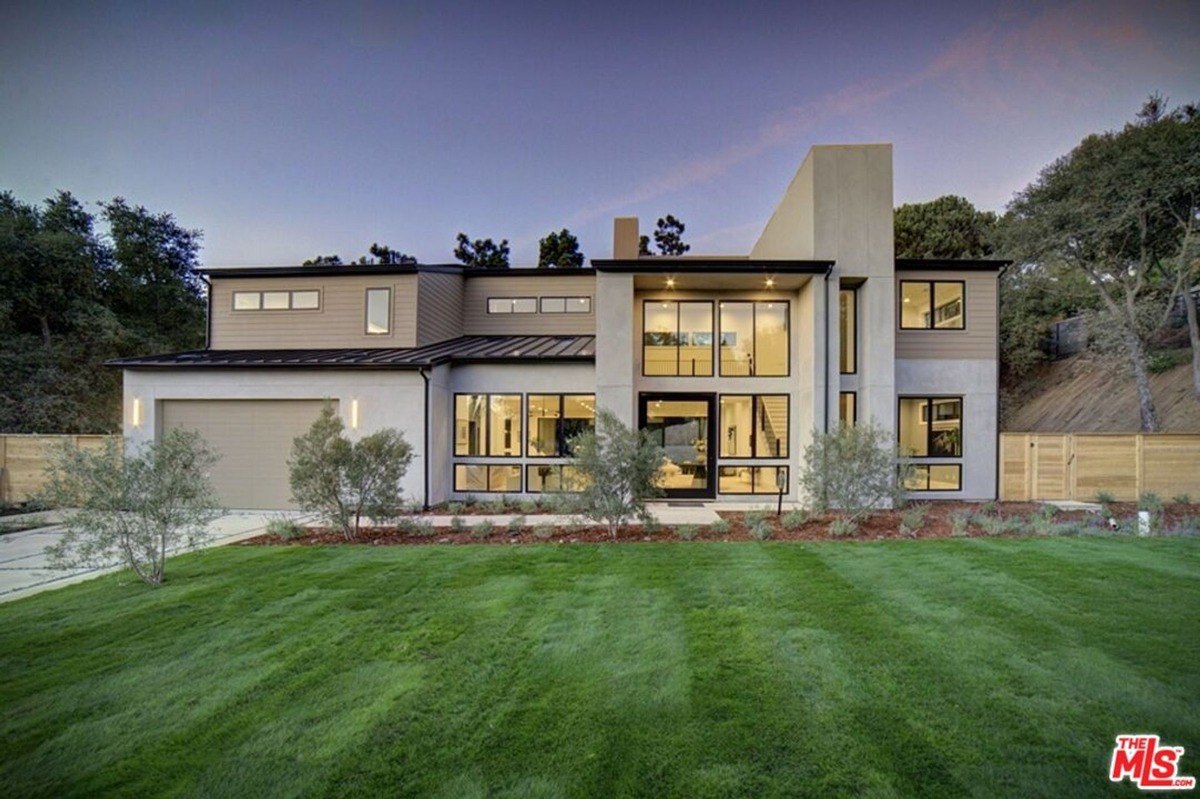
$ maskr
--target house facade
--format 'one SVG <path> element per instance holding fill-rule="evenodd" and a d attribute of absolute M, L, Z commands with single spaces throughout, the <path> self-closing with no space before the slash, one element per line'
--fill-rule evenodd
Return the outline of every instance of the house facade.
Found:
<path fill-rule="evenodd" d="M 124 432 L 133 447 L 177 426 L 199 430 L 222 457 L 213 474 L 219 496 L 231 508 L 290 507 L 286 462 L 293 439 L 307 429 L 325 401 L 334 402 L 352 437 L 390 426 L 401 430 L 416 453 L 403 489 L 428 505 L 469 495 L 530 495 L 571 489 L 568 440 L 604 408 L 652 433 L 668 453 L 662 483 L 668 498 L 760 502 L 779 493 L 796 502 L 801 454 L 815 432 L 870 419 L 894 432 L 916 466 L 907 488 L 915 498 L 993 499 L 998 493 L 998 278 L 1002 261 L 900 261 L 893 257 L 892 150 L 885 144 L 813 147 L 747 256 L 638 257 L 638 219 L 615 219 L 612 258 L 592 261 L 589 268 L 483 270 L 441 265 L 209 269 L 209 339 L 204 351 L 124 359 Z"/>

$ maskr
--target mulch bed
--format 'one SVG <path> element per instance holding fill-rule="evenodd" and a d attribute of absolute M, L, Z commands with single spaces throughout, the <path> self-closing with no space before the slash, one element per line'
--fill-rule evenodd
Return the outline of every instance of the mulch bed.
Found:
<path fill-rule="evenodd" d="M 499 524 L 485 538 L 473 533 L 469 528 L 458 531 L 444 525 L 420 535 L 390 527 L 363 528 L 355 539 L 348 540 L 337 530 L 326 528 L 308 528 L 303 536 L 288 539 L 272 534 L 264 534 L 238 543 L 244 546 L 268 546 L 279 545 L 318 546 L 348 544 L 373 545 L 599 543 L 612 541 L 606 529 L 599 526 L 577 526 L 557 529 L 553 536 L 535 535 L 532 527 L 526 526 L 515 534 Z M 880 540 L 901 538 L 901 511 L 876 511 L 863 520 L 855 534 L 844 539 L 834 539 L 827 531 L 833 515 L 816 517 L 797 529 L 787 531 L 773 513 L 765 519 L 772 528 L 771 540 L 809 541 L 826 540 Z M 985 507 L 980 503 L 940 501 L 928 503 L 924 522 L 914 538 L 928 539 L 953 537 L 952 518 L 959 513 L 981 513 Z M 717 511 L 731 525 L 728 534 L 716 534 L 707 526 L 696 526 L 694 540 L 731 542 L 752 540 L 744 511 Z M 623 543 L 681 541 L 675 529 L 665 525 L 648 532 L 639 526 L 623 527 L 616 538 Z M 1028 519 L 1045 506 L 1038 503 L 992 502 L 989 515 L 1006 519 Z M 1200 504 L 1185 505 L 1169 504 L 1164 511 L 1165 524 L 1170 527 L 1187 518 L 1200 518 Z M 1097 514 L 1081 511 L 1060 511 L 1053 516 L 1056 522 L 1084 521 L 1097 518 Z M 1115 503 L 1112 507 L 1118 519 L 1129 519 L 1136 515 L 1137 503 Z M 966 537 L 990 537 L 973 524 Z M 1033 532 L 1008 533 L 1004 536 L 1033 535 Z"/>

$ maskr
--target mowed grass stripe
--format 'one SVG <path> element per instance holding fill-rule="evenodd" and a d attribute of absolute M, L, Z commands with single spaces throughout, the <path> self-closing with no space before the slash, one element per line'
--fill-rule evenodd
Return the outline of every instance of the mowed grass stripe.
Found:
<path fill-rule="evenodd" d="M 499 547 L 225 549 L 172 560 L 169 585 L 154 592 L 113 576 L 0 607 L 0 783 L 15 795 L 544 796 L 1130 795 L 1103 777 L 1112 736 L 1131 726 L 1160 732 L 1171 742 L 1200 750 L 1200 658 L 1192 635 L 1200 610 L 1196 541 L 1005 540 L 927 542 Z M 1154 600 L 1187 626 L 1155 613 Z"/>

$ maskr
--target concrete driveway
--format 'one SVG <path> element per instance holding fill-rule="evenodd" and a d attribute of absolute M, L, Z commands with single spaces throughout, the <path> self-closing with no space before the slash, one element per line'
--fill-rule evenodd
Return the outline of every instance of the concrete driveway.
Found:
<path fill-rule="evenodd" d="M 119 569 L 117 564 L 94 568 L 52 569 L 44 552 L 46 547 L 58 541 L 62 534 L 62 527 L 50 526 L 28 531 L 0 535 L 0 602 L 8 601 L 95 577 Z M 211 535 L 207 546 L 215 546 L 233 542 L 259 534 L 270 519 L 279 516 L 281 512 L 247 511 L 230 511 L 213 522 L 209 527 Z M 21 518 L 9 516 L 6 521 Z"/>

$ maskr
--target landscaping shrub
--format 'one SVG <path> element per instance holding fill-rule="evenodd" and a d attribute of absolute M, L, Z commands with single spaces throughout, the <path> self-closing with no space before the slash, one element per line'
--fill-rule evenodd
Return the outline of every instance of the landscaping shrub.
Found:
<path fill-rule="evenodd" d="M 511 518 L 508 523 L 507 528 L 508 533 L 512 536 L 518 536 L 526 524 L 526 517 L 523 515 L 516 515 Z"/>
<path fill-rule="evenodd" d="M 791 511 L 783 515 L 781 519 L 781 524 L 784 529 L 793 532 L 799 530 L 810 521 L 810 514 L 805 510 L 800 509 Z"/>
<path fill-rule="evenodd" d="M 445 512 L 450 515 L 456 516 L 462 513 L 467 509 L 463 502 L 456 501 L 452 501 L 445 504 Z"/>
<path fill-rule="evenodd" d="M 1112 493 L 1104 490 L 1100 490 L 1096 492 L 1096 501 L 1101 507 L 1101 512 L 1105 519 L 1111 519 L 1115 517 L 1113 506 L 1116 500 Z"/>
<path fill-rule="evenodd" d="M 682 540 L 691 541 L 697 537 L 699 530 L 698 526 L 693 524 L 685 524 L 681 525 L 677 525 L 675 528 L 676 535 Z"/>
<path fill-rule="evenodd" d="M 499 515 L 507 513 L 509 506 L 507 498 L 502 495 L 491 499 L 487 502 L 486 509 L 488 512 Z"/>
<path fill-rule="evenodd" d="M 857 521 L 852 517 L 839 516 L 830 523 L 828 529 L 829 535 L 836 538 L 849 537 L 854 535 L 857 531 L 859 526 Z"/>
<path fill-rule="evenodd" d="M 557 528 L 553 525 L 544 523 L 536 524 L 532 529 L 533 535 L 540 540 L 549 540 L 557 533 Z"/>
<path fill-rule="evenodd" d="M 65 516 L 63 536 L 45 551 L 56 567 L 99 566 L 120 560 L 148 585 L 162 584 L 167 552 L 182 547 L 194 547 L 208 538 L 207 525 L 220 515 L 208 472 L 218 459 L 198 433 L 176 429 L 164 432 L 159 441 L 145 444 L 135 454 L 123 455 L 121 441 L 111 438 L 101 450 L 83 450 L 69 443 L 51 450 L 44 496 L 51 506 L 78 509 Z"/>
<path fill-rule="evenodd" d="M 1175 537 L 1200 537 L 1200 517 L 1194 517 L 1190 516 L 1182 519 L 1172 527 L 1163 531 L 1164 535 Z"/>
<path fill-rule="evenodd" d="M 891 432 L 871 422 L 850 426 L 838 426 L 830 432 L 815 434 L 812 443 L 804 449 L 800 487 L 818 509 L 833 509 L 843 518 L 858 522 L 875 508 L 897 505 L 902 496 L 902 485 L 908 467 L 899 456 Z"/>
<path fill-rule="evenodd" d="M 1019 518 L 1007 519 L 997 516 L 978 514 L 973 517 L 973 521 L 986 535 L 993 536 L 1013 532 L 1020 532 L 1025 526 Z"/>
<path fill-rule="evenodd" d="M 1190 495 L 1186 493 L 1181 494 L 1177 495 L 1172 499 L 1173 503 L 1185 505 L 1190 505 L 1192 502 Z"/>
<path fill-rule="evenodd" d="M 713 534 L 713 535 L 722 536 L 728 535 L 731 531 L 731 524 L 726 518 L 719 518 L 718 520 L 713 522 L 708 526 L 709 532 Z"/>
<path fill-rule="evenodd" d="M 466 526 L 462 517 L 456 515 L 451 518 L 450 524 L 450 528 L 454 533 L 462 532 Z"/>
<path fill-rule="evenodd" d="M 399 431 L 387 428 L 352 442 L 344 436 L 344 427 L 331 402 L 326 402 L 318 418 L 305 434 L 295 439 L 288 465 L 292 498 L 304 510 L 317 513 L 326 524 L 341 530 L 348 540 L 358 533 L 363 516 L 382 522 L 397 518 L 402 512 L 404 501 L 401 494 L 400 484 L 413 457 L 411 448 Z"/>
<path fill-rule="evenodd" d="M 915 537 L 923 526 L 929 509 L 927 504 L 921 503 L 916 503 L 907 507 L 901 512 L 900 519 L 900 534 L 906 537 Z"/>
<path fill-rule="evenodd" d="M 1148 512 L 1150 516 L 1150 533 L 1153 534 L 1160 532 L 1163 526 L 1164 510 L 1164 504 L 1159 496 L 1152 492 L 1147 492 L 1140 497 L 1139 502 L 1139 510 Z"/>
<path fill-rule="evenodd" d="M 303 537 L 306 532 L 306 528 L 293 519 L 286 516 L 276 516 L 269 520 L 266 527 L 268 534 L 276 535 L 285 540 L 294 540 Z"/>
<path fill-rule="evenodd" d="M 773 528 L 771 524 L 765 516 L 757 516 L 752 518 L 749 513 L 747 516 L 747 526 L 749 534 L 754 540 L 761 541 L 769 540 L 773 533 Z"/>
<path fill-rule="evenodd" d="M 569 446 L 573 454 L 572 463 L 584 488 L 578 495 L 582 514 L 606 527 L 614 540 L 621 525 L 634 518 L 648 521 L 647 500 L 662 493 L 655 481 L 665 459 L 665 453 L 648 431 L 633 430 L 607 409 L 598 409 L 594 427 L 572 438 Z"/>
<path fill-rule="evenodd" d="M 412 521 L 412 534 L 421 537 L 431 537 L 436 534 L 436 530 L 432 522 L 426 519 L 417 519 Z"/>
<path fill-rule="evenodd" d="M 951 523 L 951 535 L 955 537 L 964 537 L 968 535 L 970 526 L 973 518 L 969 512 L 957 512 L 952 515 L 950 519 Z"/>
<path fill-rule="evenodd" d="M 532 515 L 536 514 L 539 508 L 538 503 L 533 500 L 526 499 L 520 502 L 518 508 L 520 512 L 525 515 Z"/>
<path fill-rule="evenodd" d="M 478 540 L 483 540 L 488 538 L 495 530 L 495 526 L 492 521 L 485 519 L 475 524 L 471 530 L 472 537 Z"/>

